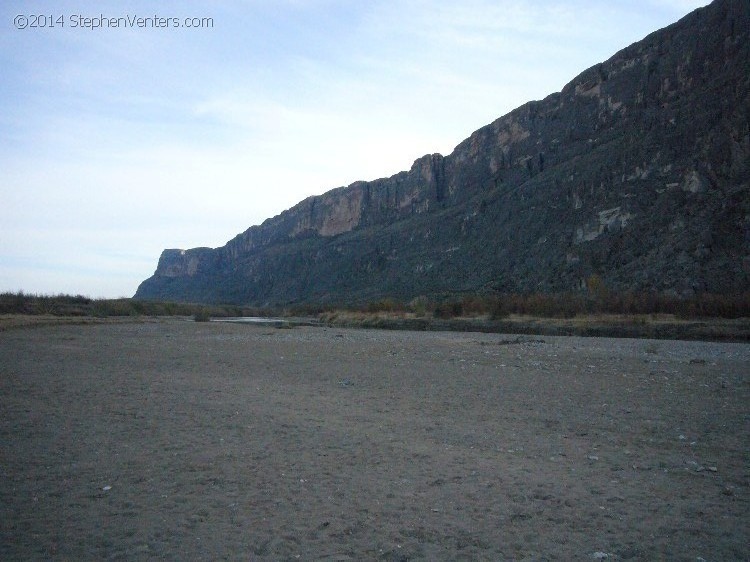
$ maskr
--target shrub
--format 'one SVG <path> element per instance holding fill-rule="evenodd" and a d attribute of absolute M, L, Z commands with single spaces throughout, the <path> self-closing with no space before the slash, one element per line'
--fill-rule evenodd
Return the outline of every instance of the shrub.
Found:
<path fill-rule="evenodd" d="M 504 319 L 509 317 L 511 312 L 510 311 L 507 301 L 502 298 L 497 298 L 493 300 L 489 310 L 490 318 L 492 320 L 499 320 Z"/>
<path fill-rule="evenodd" d="M 410 308 L 417 317 L 424 317 L 427 311 L 428 301 L 427 297 L 423 296 L 420 296 L 413 299 L 409 304 Z"/>
<path fill-rule="evenodd" d="M 210 315 L 208 310 L 204 308 L 202 308 L 195 312 L 194 317 L 194 321 L 197 322 L 206 322 L 210 321 Z"/>
<path fill-rule="evenodd" d="M 453 300 L 451 301 L 447 301 L 437 304 L 434 309 L 433 314 L 436 318 L 447 319 L 458 317 L 463 315 L 463 303 L 458 300 Z"/>

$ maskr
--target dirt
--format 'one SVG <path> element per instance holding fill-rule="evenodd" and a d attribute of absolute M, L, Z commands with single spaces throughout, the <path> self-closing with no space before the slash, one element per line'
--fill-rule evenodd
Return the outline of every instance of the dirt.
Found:
<path fill-rule="evenodd" d="M 744 344 L 465 333 L 356 330 L 315 327 L 283 329 L 247 325 L 169 321 L 145 323 L 46 326 L 0 332 L 0 560 L 556 560 L 747 560 L 750 556 L 750 344 Z"/>

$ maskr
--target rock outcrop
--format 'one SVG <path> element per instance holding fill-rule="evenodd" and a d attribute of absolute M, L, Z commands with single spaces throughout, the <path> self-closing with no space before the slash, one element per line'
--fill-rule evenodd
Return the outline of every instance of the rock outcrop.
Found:
<path fill-rule="evenodd" d="M 140 285 L 135 298 L 251 304 L 282 304 L 304 302 L 357 302 L 387 296 L 409 298 L 424 294 L 471 291 L 544 292 L 575 290 L 594 273 L 611 289 L 668 291 L 678 294 L 745 291 L 750 285 L 750 1 L 717 0 L 578 75 L 560 92 L 526 104 L 473 133 L 447 156 L 428 155 L 416 160 L 411 169 L 388 178 L 352 184 L 306 200 L 234 238 L 220 249 L 164 250 L 155 274 Z"/>

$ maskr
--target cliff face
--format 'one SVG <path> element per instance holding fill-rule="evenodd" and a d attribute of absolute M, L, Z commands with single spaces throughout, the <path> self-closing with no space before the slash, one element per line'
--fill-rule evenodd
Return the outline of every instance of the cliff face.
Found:
<path fill-rule="evenodd" d="M 370 182 L 359 182 L 305 200 L 289 210 L 241 234 L 219 249 L 165 250 L 154 275 L 141 284 L 135 298 L 254 304 L 278 304 L 309 301 L 360 301 L 388 295 L 403 298 L 438 292 L 477 291 L 574 291 L 593 272 L 613 289 L 666 290 L 683 294 L 746 290 L 750 285 L 750 8 L 746 0 L 719 0 L 618 53 L 609 60 L 582 73 L 556 94 L 528 103 L 472 134 L 448 156 L 428 155 L 417 160 L 409 171 Z"/>

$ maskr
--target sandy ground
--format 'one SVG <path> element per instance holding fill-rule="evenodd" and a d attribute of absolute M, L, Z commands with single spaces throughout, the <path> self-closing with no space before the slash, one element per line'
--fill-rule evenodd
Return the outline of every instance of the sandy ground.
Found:
<path fill-rule="evenodd" d="M 281 329 L 243 325 L 171 321 L 155 323 L 41 327 L 0 332 L 0 559 L 5 560 L 456 560 L 749 560 L 750 551 L 750 345 L 690 342 L 307 328 Z"/>

